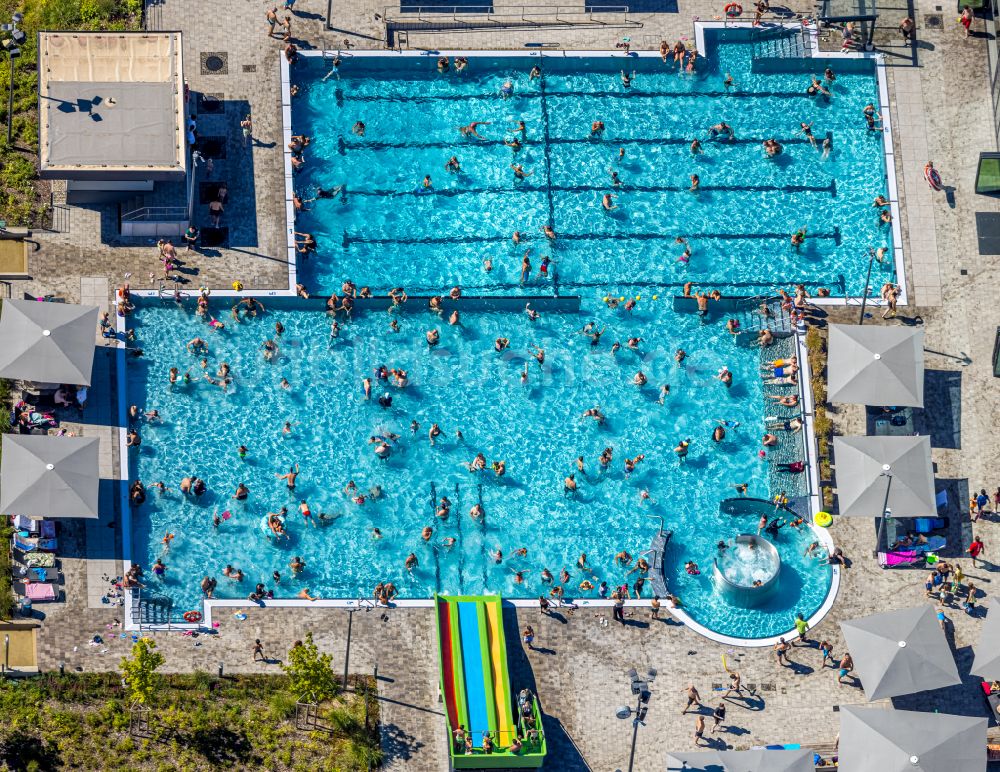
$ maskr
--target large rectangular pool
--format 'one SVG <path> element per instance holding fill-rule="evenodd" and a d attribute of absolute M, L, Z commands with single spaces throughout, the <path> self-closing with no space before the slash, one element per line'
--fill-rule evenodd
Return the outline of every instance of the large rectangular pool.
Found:
<path fill-rule="evenodd" d="M 339 320 L 336 334 L 322 308 L 281 304 L 236 320 L 230 300 L 212 297 L 206 317 L 167 301 L 144 304 L 131 321 L 145 356 L 129 363 L 128 400 L 142 410 L 158 409 L 164 421 L 139 424 L 143 442 L 131 459 L 133 478 L 168 486 L 134 510 L 134 554 L 153 588 L 172 599 L 178 611 L 198 608 L 203 577 L 216 577 L 215 598 L 245 598 L 259 582 L 281 597 L 357 598 L 390 581 L 404 598 L 489 592 L 530 599 L 562 584 L 568 597 L 598 597 L 598 586 L 636 582 L 635 558 L 651 544 L 660 516 L 674 535 L 665 555 L 664 578 L 694 621 L 734 638 L 764 638 L 789 631 L 796 611 L 808 617 L 821 607 L 831 587 L 831 569 L 803 553 L 816 536 L 809 528 L 783 528 L 773 540 L 782 560 L 779 591 L 754 610 L 729 606 L 714 590 L 710 573 L 718 541 L 757 531 L 759 515 L 720 514 L 719 502 L 747 482 L 747 495 L 767 499 L 802 480 L 779 471 L 778 462 L 802 460 L 799 435 L 782 432 L 779 448 L 761 447 L 767 416 L 790 420 L 799 412 L 765 399 L 760 362 L 788 356 L 787 344 L 764 350 L 737 344 L 719 313 L 703 318 L 672 310 L 683 284 L 753 297 L 800 284 L 838 297 L 861 292 L 870 248 L 892 248 L 890 226 L 881 222 L 875 196 L 888 195 L 881 132 L 868 130 L 862 109 L 879 101 L 875 69 L 864 62 L 835 63 L 829 98 L 807 94 L 813 75 L 822 81 L 827 63 L 815 57 L 771 74 L 754 71 L 746 33 L 707 31 L 707 45 L 690 75 L 655 58 L 470 55 L 464 72 L 438 72 L 437 56 L 383 56 L 303 57 L 292 69 L 292 130 L 311 138 L 292 186 L 305 203 L 294 230 L 315 236 L 317 251 L 299 256 L 298 277 L 314 295 L 338 294 L 347 279 L 379 296 L 400 285 L 411 295 L 445 295 L 458 284 L 464 296 L 580 296 L 580 311 L 543 312 L 540 319 L 466 304 L 456 325 L 414 300 L 396 314 L 367 310 Z M 177 492 L 184 477 L 199 477 L 208 487 L 201 497 Z M 266 522 L 285 507 L 287 537 L 275 538 Z M 893 281 L 892 258 L 875 265 L 876 282 Z M 406 386 L 379 377 L 382 368 L 406 371 Z M 732 139 L 711 138 L 710 126 L 731 125 Z M 828 157 L 801 130 L 833 142 Z M 760 143 L 773 138 L 784 148 L 769 158 Z M 479 138 L 462 137 L 457 128 L 476 121 Z M 157 557 L 168 567 L 162 580 L 149 575 Z M 207 354 L 186 349 L 196 337 L 207 343 Z M 734 374 L 731 388 L 716 377 L 724 366 Z M 225 566 L 242 570 L 242 581 L 222 575 Z M 691 441 L 686 459 L 674 452 L 681 440 Z M 795 248 L 790 236 L 802 228 L 806 242 Z M 538 272 L 543 255 L 551 259 L 548 276 Z M 294 491 L 287 486 L 288 471 L 299 470 Z M 250 490 L 246 499 L 233 498 L 241 482 Z M 481 453 L 486 469 L 468 468 Z M 532 267 L 522 282 L 525 253 Z M 268 339 L 278 350 L 265 359 Z"/>

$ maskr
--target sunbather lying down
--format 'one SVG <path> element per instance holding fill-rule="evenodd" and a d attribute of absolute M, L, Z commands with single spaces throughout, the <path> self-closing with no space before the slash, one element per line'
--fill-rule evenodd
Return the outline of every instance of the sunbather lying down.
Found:
<path fill-rule="evenodd" d="M 920 534 L 912 533 L 908 533 L 902 538 L 890 545 L 890 550 L 894 550 L 911 548 L 915 546 L 927 543 L 927 538 Z"/>

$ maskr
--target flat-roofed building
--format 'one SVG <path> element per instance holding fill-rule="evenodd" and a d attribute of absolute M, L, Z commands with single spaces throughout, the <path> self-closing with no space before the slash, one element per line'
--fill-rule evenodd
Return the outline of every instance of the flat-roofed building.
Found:
<path fill-rule="evenodd" d="M 186 101 L 180 32 L 42 32 L 38 34 L 39 150 L 39 175 L 45 179 L 68 179 L 67 199 L 69 203 L 99 202 L 151 192 L 158 182 L 180 189 L 190 165 L 186 120 Z M 183 194 L 177 205 L 178 217 L 187 204 Z"/>

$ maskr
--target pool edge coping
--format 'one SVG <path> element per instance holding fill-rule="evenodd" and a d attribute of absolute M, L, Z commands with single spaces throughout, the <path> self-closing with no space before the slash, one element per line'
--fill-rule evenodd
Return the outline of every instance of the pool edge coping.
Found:
<path fill-rule="evenodd" d="M 898 304 L 907 305 L 905 273 L 901 235 L 887 83 L 884 54 L 860 51 L 847 53 L 819 52 L 818 26 L 795 22 L 770 25 L 799 29 L 804 25 L 809 31 L 811 56 L 829 59 L 875 59 L 882 127 L 883 158 L 890 201 L 896 277 L 902 291 Z M 291 70 L 287 58 L 281 55 L 279 62 L 285 201 L 285 218 L 288 282 L 286 289 L 234 290 L 211 290 L 211 295 L 218 297 L 297 297 L 297 254 L 295 246 L 294 176 L 291 164 Z M 657 58 L 659 51 L 596 51 L 561 49 L 557 52 L 479 49 L 472 51 L 458 49 L 334 51 L 330 48 L 297 52 L 300 57 L 325 59 L 332 55 L 347 57 L 427 57 L 436 56 L 554 58 L 580 57 L 597 58 Z M 124 630 L 166 630 L 179 631 L 212 627 L 214 608 L 316 607 L 355 610 L 375 608 L 370 602 L 352 599 L 305 600 L 295 599 L 276 599 L 255 604 L 247 599 L 202 599 L 203 619 L 192 624 L 142 625 L 133 618 L 130 592 L 124 610 Z M 121 486 L 123 572 L 127 573 L 131 566 L 131 510 L 127 490 L 130 477 L 130 461 L 126 440 L 127 414 L 127 381 L 125 355 L 117 358 L 117 382 L 119 393 L 119 435 Z M 770 646 L 794 632 L 794 628 L 781 635 L 755 639 L 737 638 L 716 632 L 695 621 L 680 608 L 667 611 L 691 630 L 715 642 L 748 647 Z M 807 621 L 811 629 L 829 613 L 839 592 L 840 568 L 831 565 L 831 583 L 823 604 Z M 699 51 L 705 50 L 704 30 L 710 28 L 753 28 L 751 22 L 703 21 L 695 19 L 693 23 L 695 41 Z M 810 495 L 810 527 L 828 552 L 834 547 L 829 531 L 813 525 L 813 517 L 820 508 L 818 492 Z M 809 389 L 802 389 L 804 406 L 803 415 L 807 441 L 815 451 L 816 442 L 812 424 L 813 396 Z M 580 599 L 560 607 L 612 607 L 615 601 L 599 599 Z M 433 608 L 433 599 L 397 600 L 391 608 Z M 852 306 L 851 296 L 811 299 L 814 305 Z M 804 376 L 808 376 L 809 368 L 799 333 L 796 329 L 795 340 Z M 807 465 L 813 490 L 818 491 L 818 457 Z M 505 603 L 520 608 L 537 606 L 537 599 L 505 599 Z M 163 299 L 164 289 L 133 291 L 139 297 Z M 117 316 L 118 339 L 125 340 L 126 319 Z M 650 600 L 626 600 L 628 607 L 649 607 Z M 882 306 L 881 298 L 869 298 L 868 304 Z"/>
<path fill-rule="evenodd" d="M 387 606 L 365 599 L 325 599 L 309 600 L 291 598 L 287 599 L 270 599 L 255 603 L 246 599 L 203 599 L 201 603 L 202 617 L 198 622 L 186 624 L 142 625 L 132 617 L 132 605 L 127 602 L 124 608 L 124 629 L 129 631 L 144 630 L 152 632 L 181 632 L 216 628 L 215 611 L 225 609 L 310 608 L 345 609 L 349 611 L 434 608 L 434 599 L 400 599 Z M 818 454 L 813 424 L 815 404 L 811 389 L 802 388 L 805 441 L 812 447 L 813 458 L 807 466 L 810 482 L 808 526 L 829 555 L 835 546 L 828 529 L 815 526 L 814 517 L 822 508 L 819 492 Z M 794 627 L 780 634 L 763 638 L 741 638 L 720 633 L 696 621 L 682 608 L 669 608 L 666 612 L 695 633 L 716 643 L 751 648 L 771 646 L 783 640 L 792 640 L 795 636 Z M 831 611 L 839 595 L 841 568 L 831 564 L 830 584 L 823 602 L 806 620 L 810 629 L 815 628 Z M 126 574 L 131 565 L 131 512 L 126 486 L 122 485 L 123 525 L 123 568 Z M 793 335 L 802 373 L 801 384 L 810 383 L 810 366 L 804 343 L 805 332 L 798 327 Z M 552 601 L 555 608 L 613 608 L 615 600 L 580 598 L 566 602 Z M 123 458 L 128 462 L 125 434 L 126 412 L 124 399 L 118 407 L 123 426 L 119 428 L 119 439 Z M 515 608 L 537 608 L 538 600 L 525 598 L 504 598 L 504 603 Z M 625 606 L 631 608 L 651 607 L 651 599 L 625 600 Z M 125 395 L 125 358 L 120 356 L 118 378 L 120 387 Z M 117 325 L 124 340 L 125 319 L 118 316 Z"/>

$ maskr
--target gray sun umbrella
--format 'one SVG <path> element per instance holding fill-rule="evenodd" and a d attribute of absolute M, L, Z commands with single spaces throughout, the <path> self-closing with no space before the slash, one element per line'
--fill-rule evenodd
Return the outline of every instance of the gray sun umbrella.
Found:
<path fill-rule="evenodd" d="M 961 680 L 950 647 L 930 605 L 884 612 L 857 619 L 841 621 L 840 625 L 866 695 L 869 701 L 960 684 Z"/>
<path fill-rule="evenodd" d="M 845 772 L 981 772 L 987 769 L 986 746 L 987 719 L 936 713 L 890 710 L 868 707 L 844 705 L 840 710 L 839 769 Z"/>
<path fill-rule="evenodd" d="M 970 672 L 987 680 L 1000 680 L 1000 604 L 995 596 L 991 596 L 987 601 L 988 611 L 986 618 L 980 630 L 979 642 L 974 651 L 974 659 Z"/>
<path fill-rule="evenodd" d="M 829 328 L 828 381 L 828 397 L 829 401 L 863 404 L 923 407 L 924 361 L 923 351 L 924 331 L 913 328 L 830 324 Z"/>
<path fill-rule="evenodd" d="M 0 461 L 0 512 L 6 515 L 22 515 L 33 518 L 70 517 L 98 518 L 99 469 L 98 460 L 99 440 L 95 438 L 40 436 L 4 434 L 2 440 L 2 457 Z"/>
<path fill-rule="evenodd" d="M 0 352 L 0 378 L 90 386 L 95 349 L 95 338 L 98 308 L 94 306 L 19 300 L 4 300 L 0 317 L 0 340 L 4 340 Z"/>
<path fill-rule="evenodd" d="M 863 437 L 834 437 L 834 447 L 839 515 L 851 517 L 881 517 L 887 507 L 894 517 L 935 516 L 936 510 L 930 440 L 928 436 L 867 436 Z"/>
<path fill-rule="evenodd" d="M 782 750 L 767 750 L 762 749 L 742 751 L 712 751 L 669 753 L 667 759 L 667 772 L 814 772 L 815 768 L 813 764 L 814 752 L 808 749 Z"/>

